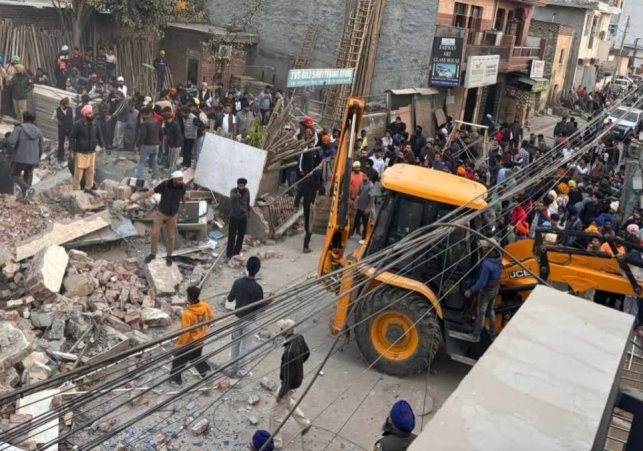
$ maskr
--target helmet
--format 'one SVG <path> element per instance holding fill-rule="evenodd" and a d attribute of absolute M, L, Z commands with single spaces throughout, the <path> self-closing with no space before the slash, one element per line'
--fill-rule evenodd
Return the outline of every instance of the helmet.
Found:
<path fill-rule="evenodd" d="M 314 121 L 312 117 L 304 117 L 304 118 L 301 122 L 304 126 L 309 127 L 311 127 L 314 123 Z"/>
<path fill-rule="evenodd" d="M 161 57 L 162 56 L 165 56 L 166 53 L 165 50 L 161 49 L 159 53 Z"/>
<path fill-rule="evenodd" d="M 69 49 L 70 48 L 66 45 L 64 45 L 61 47 L 61 51 L 68 51 Z"/>
<path fill-rule="evenodd" d="M 117 82 L 124 82 L 124 77 L 120 76 L 117 78 Z"/>
<path fill-rule="evenodd" d="M 11 59 L 11 63 L 19 63 L 20 61 L 20 57 L 18 56 L 12 56 Z"/>
<path fill-rule="evenodd" d="M 323 135 L 321 140 L 323 144 L 329 144 L 331 140 L 330 136 L 328 135 Z"/>

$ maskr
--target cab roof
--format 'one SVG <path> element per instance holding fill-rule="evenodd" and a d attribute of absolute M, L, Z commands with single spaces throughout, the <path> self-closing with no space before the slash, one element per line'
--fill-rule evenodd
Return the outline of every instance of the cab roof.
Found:
<path fill-rule="evenodd" d="M 422 167 L 405 164 L 396 164 L 386 170 L 381 178 L 382 186 L 388 190 L 459 207 L 466 205 L 469 209 L 480 210 L 488 206 L 485 200 L 487 188 L 478 182 L 444 172 Z"/>

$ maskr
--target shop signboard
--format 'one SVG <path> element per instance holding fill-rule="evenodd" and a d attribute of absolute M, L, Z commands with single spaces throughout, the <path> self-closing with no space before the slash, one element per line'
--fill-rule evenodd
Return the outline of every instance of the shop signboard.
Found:
<path fill-rule="evenodd" d="M 465 79 L 464 88 L 476 88 L 496 84 L 500 60 L 500 55 L 483 55 L 481 56 L 469 56 L 467 60 L 467 65 L 465 73 Z"/>
<path fill-rule="evenodd" d="M 462 58 L 463 50 L 463 38 L 445 37 L 434 37 L 431 60 L 430 86 L 438 86 L 452 88 L 460 87 Z"/>
<path fill-rule="evenodd" d="M 342 69 L 332 68 L 330 69 L 291 69 L 288 74 L 287 86 L 288 88 L 320 86 L 327 85 L 349 85 L 353 83 L 354 68 L 344 68 Z"/>
<path fill-rule="evenodd" d="M 535 79 L 538 78 L 544 78 L 545 61 L 541 60 L 532 60 L 530 65 L 529 74 L 529 78 Z"/>

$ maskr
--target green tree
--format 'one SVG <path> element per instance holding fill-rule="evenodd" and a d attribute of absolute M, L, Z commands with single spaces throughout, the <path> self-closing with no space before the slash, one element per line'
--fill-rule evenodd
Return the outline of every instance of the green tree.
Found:
<path fill-rule="evenodd" d="M 176 0 L 51 0 L 53 5 L 57 8 L 63 22 L 63 26 L 69 24 L 71 31 L 70 38 L 74 46 L 80 46 L 83 32 L 89 20 L 96 11 L 109 12 L 118 24 L 140 30 L 146 30 L 153 29 L 158 30 L 176 15 Z"/>

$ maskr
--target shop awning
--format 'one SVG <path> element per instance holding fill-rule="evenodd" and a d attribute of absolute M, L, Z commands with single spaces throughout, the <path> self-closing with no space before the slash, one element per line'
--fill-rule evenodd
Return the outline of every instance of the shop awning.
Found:
<path fill-rule="evenodd" d="M 386 91 L 390 93 L 396 95 L 425 95 L 425 96 L 438 94 L 440 91 L 434 88 L 406 88 L 402 89 L 390 89 Z"/>
<path fill-rule="evenodd" d="M 547 90 L 548 86 L 549 80 L 544 78 L 531 78 L 523 76 L 518 77 L 518 82 L 531 86 L 531 92 L 541 92 Z"/>

